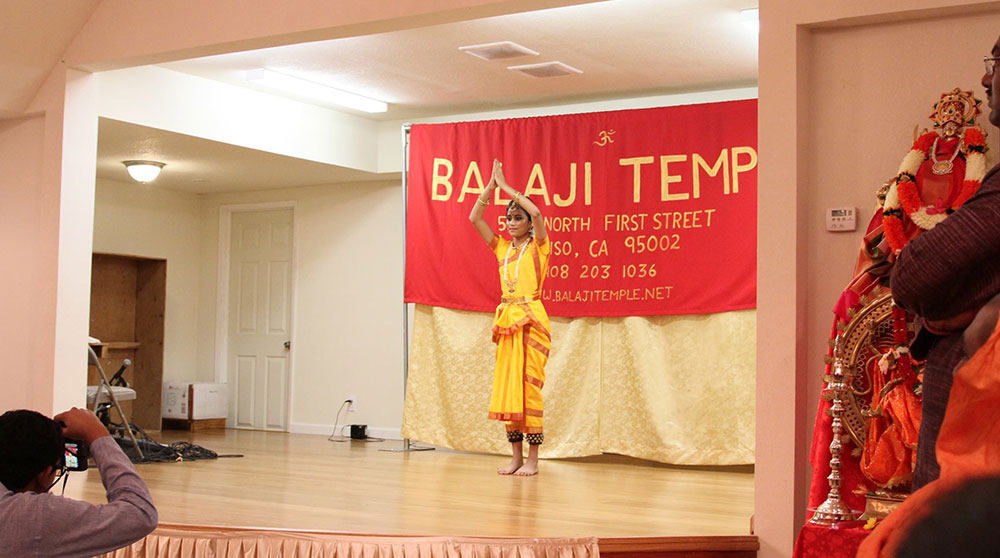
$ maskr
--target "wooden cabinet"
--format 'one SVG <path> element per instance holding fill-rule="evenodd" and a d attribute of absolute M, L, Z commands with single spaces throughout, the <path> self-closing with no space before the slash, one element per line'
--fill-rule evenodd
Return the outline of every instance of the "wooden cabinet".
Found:
<path fill-rule="evenodd" d="M 125 359 L 131 360 L 132 364 L 123 375 L 136 391 L 136 401 L 123 404 L 131 422 L 147 430 L 159 430 L 161 415 L 161 396 L 163 381 L 163 359 L 166 265 L 166 260 L 112 254 L 94 253 L 92 263 L 90 335 L 102 341 L 101 364 L 109 378 L 117 371 Z M 88 385 L 97 385 L 99 378 L 95 367 L 90 367 L 88 374 Z M 112 420 L 118 422 L 117 413 L 112 410 Z"/>

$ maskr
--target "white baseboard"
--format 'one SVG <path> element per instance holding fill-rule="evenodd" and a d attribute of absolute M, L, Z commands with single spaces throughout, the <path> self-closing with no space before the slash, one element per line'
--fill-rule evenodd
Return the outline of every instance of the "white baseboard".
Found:
<path fill-rule="evenodd" d="M 333 432 L 335 425 L 329 424 L 303 423 L 291 423 L 289 426 L 289 432 L 293 433 L 323 435 L 330 436 Z M 375 438 L 383 438 L 389 440 L 402 440 L 400 428 L 386 428 L 369 426 L 367 429 L 367 436 Z M 349 427 L 343 429 L 343 435 L 349 436 Z M 341 425 L 336 428 L 340 429 L 344 426 Z"/>

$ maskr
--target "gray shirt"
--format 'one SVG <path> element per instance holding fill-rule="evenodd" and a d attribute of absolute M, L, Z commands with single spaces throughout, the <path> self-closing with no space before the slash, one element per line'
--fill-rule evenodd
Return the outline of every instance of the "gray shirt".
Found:
<path fill-rule="evenodd" d="M 31 492 L 15 493 L 0 484 L 0 557 L 53 558 L 90 557 L 126 546 L 142 538 L 156 527 L 158 518 L 149 490 L 127 457 L 109 435 L 94 441 L 90 449 L 99 469 L 106 490 L 107 504 L 95 505 L 49 493 L 39 494 Z"/>

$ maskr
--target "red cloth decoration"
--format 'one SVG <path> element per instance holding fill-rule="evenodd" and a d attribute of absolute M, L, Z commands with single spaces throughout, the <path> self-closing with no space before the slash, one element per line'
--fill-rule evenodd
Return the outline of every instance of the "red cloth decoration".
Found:
<path fill-rule="evenodd" d="M 800 531 L 795 544 L 793 558 L 854 558 L 858 548 L 869 532 L 857 526 L 838 526 L 841 528 L 832 528 L 807 523 Z"/>

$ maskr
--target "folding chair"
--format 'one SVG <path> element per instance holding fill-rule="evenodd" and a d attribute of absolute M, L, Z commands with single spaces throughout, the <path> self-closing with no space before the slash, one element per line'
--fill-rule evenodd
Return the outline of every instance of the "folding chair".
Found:
<path fill-rule="evenodd" d="M 87 386 L 87 405 L 91 407 L 92 411 L 96 414 L 100 404 L 109 402 L 118 412 L 121 418 L 123 427 L 132 441 L 140 459 L 145 459 L 127 418 L 121 406 L 119 401 L 132 400 L 136 399 L 136 391 L 128 386 L 113 386 L 107 376 L 94 349 L 88 345 L 89 363 L 97 368 L 101 379 L 98 386 Z"/>

